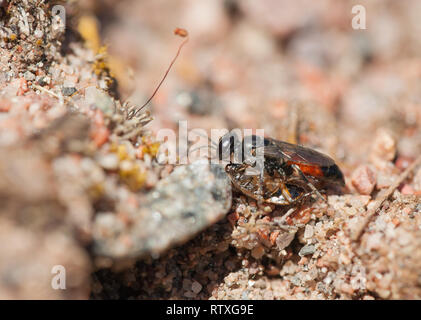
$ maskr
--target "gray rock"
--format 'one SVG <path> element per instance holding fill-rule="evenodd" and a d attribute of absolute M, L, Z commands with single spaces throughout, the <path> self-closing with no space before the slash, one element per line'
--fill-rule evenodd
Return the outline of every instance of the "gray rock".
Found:
<path fill-rule="evenodd" d="M 96 107 L 100 109 L 104 114 L 111 115 L 113 114 L 115 107 L 114 101 L 112 99 L 107 93 L 93 86 L 91 86 L 85 89 L 85 95 L 86 101 L 88 105 Z"/>
<path fill-rule="evenodd" d="M 32 72 L 28 71 L 27 70 L 24 74 L 24 78 L 28 81 L 32 81 L 35 80 L 36 77 L 35 76 Z"/>
<path fill-rule="evenodd" d="M 305 245 L 304 248 L 303 246 L 299 252 L 299 256 L 303 257 L 304 256 L 312 254 L 315 252 L 315 246 L 313 245 Z"/>
<path fill-rule="evenodd" d="M 70 96 L 76 92 L 77 91 L 75 87 L 63 87 L 61 91 L 64 96 Z"/>
<path fill-rule="evenodd" d="M 229 179 L 222 167 L 218 165 L 210 165 L 205 161 L 198 161 L 189 165 L 177 167 L 172 174 L 158 182 L 156 188 L 148 194 L 144 203 L 132 218 L 132 224 L 124 230 L 115 215 L 107 214 L 107 219 L 103 219 L 101 214 L 97 215 L 94 228 L 94 249 L 97 254 L 116 258 L 139 257 L 149 253 L 156 256 L 171 247 L 185 242 L 198 233 L 222 218 L 231 207 L 231 184 Z M 114 219 L 116 223 L 113 223 L 110 219 Z M 126 241 L 120 241 L 124 237 Z M 130 245 L 126 245 L 127 241 Z"/>

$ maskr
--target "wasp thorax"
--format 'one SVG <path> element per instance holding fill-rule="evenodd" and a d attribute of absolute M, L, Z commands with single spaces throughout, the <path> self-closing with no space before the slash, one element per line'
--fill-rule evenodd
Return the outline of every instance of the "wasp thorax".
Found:
<path fill-rule="evenodd" d="M 236 134 L 232 133 L 227 133 L 219 139 L 218 148 L 218 154 L 219 160 L 223 160 L 228 161 L 232 163 L 242 163 L 242 146 L 241 141 Z"/>

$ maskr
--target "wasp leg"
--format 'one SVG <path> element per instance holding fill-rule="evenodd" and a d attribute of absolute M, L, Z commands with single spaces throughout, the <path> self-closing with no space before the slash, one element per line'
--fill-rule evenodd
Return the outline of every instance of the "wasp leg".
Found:
<path fill-rule="evenodd" d="M 250 165 L 244 164 L 239 165 L 235 164 L 226 164 L 225 170 L 236 188 L 246 194 L 250 197 L 258 201 L 259 204 L 264 204 L 265 200 L 263 193 L 263 177 L 260 177 L 254 182 L 251 180 L 245 182 L 237 181 L 238 179 L 234 177 L 238 174 L 242 175 L 249 166 Z M 249 193 L 242 189 L 251 183 L 255 183 L 259 186 L 257 192 L 250 191 Z"/>
<path fill-rule="evenodd" d="M 266 198 L 269 198 L 277 192 L 278 192 L 280 188 L 279 185 L 277 186 L 271 191 L 267 193 Z"/>
<path fill-rule="evenodd" d="M 289 190 L 284 183 L 280 183 L 278 187 L 270 192 L 267 196 L 265 193 L 266 198 L 265 201 L 268 202 L 280 205 L 290 205 L 298 203 L 302 198 L 302 194 L 295 198 L 292 197 L 290 192 Z M 279 191 L 280 189 L 283 199 L 283 200 L 278 199 L 275 203 L 271 199 L 272 195 Z"/>
<path fill-rule="evenodd" d="M 280 182 L 280 184 L 278 190 L 281 189 L 281 192 L 283 196 L 288 204 L 293 204 L 298 199 L 293 199 L 289 191 L 284 182 Z M 281 181 L 286 181 L 286 177 L 285 172 L 281 169 L 280 168 L 276 171 L 279 173 Z"/>
<path fill-rule="evenodd" d="M 296 208 L 292 208 L 288 210 L 286 214 L 282 216 L 279 222 L 277 223 L 280 228 L 287 231 L 295 231 L 295 232 L 299 229 L 295 226 L 289 225 L 286 221 L 288 217 L 289 217 L 295 212 Z"/>
<path fill-rule="evenodd" d="M 281 189 L 282 194 L 287 201 L 287 202 L 291 204 L 296 201 L 292 198 L 290 193 L 288 189 L 284 183 L 281 183 L 280 189 Z"/>
<path fill-rule="evenodd" d="M 264 182 L 264 177 L 262 173 L 259 173 L 258 182 L 258 188 L 256 196 L 256 200 L 258 200 L 258 204 L 261 205 L 265 202 L 264 192 L 263 188 Z M 242 166 L 242 171 L 244 171 L 248 168 L 253 166 L 252 164 L 248 163 L 245 162 Z"/>
<path fill-rule="evenodd" d="M 261 205 L 265 202 L 265 199 L 263 190 L 263 186 L 264 182 L 263 179 L 263 175 L 261 174 L 259 174 L 258 188 L 257 193 L 258 200 L 258 204 Z"/>
<path fill-rule="evenodd" d="M 321 199 L 325 202 L 326 202 L 326 200 L 319 192 L 314 186 L 307 178 L 303 173 L 299 167 L 297 165 L 293 164 L 292 167 L 300 176 L 307 184 L 311 189 L 312 191 L 312 193 L 314 193 Z"/>

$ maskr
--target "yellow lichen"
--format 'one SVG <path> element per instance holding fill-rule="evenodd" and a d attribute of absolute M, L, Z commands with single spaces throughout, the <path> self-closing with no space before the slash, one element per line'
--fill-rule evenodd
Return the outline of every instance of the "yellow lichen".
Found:
<path fill-rule="evenodd" d="M 132 191 L 136 191 L 138 190 L 143 186 L 146 179 L 146 172 L 142 171 L 141 170 L 138 164 L 133 163 L 132 161 L 132 166 L 127 169 L 125 168 L 120 168 L 119 173 L 120 178 Z"/>
<path fill-rule="evenodd" d="M 88 191 L 90 197 L 94 199 L 97 199 L 101 197 L 104 193 L 104 188 L 103 184 L 99 183 L 98 183 L 91 186 Z"/>
<path fill-rule="evenodd" d="M 116 152 L 119 159 L 121 161 L 125 160 L 129 158 L 129 154 L 128 153 L 125 145 L 118 145 Z"/>
<path fill-rule="evenodd" d="M 129 153 L 126 145 L 113 143 L 110 147 L 110 152 L 115 153 L 119 160 L 118 176 L 119 176 L 121 182 L 125 184 L 133 191 L 137 191 L 142 188 L 146 180 L 147 173 L 142 169 L 136 161 L 134 156 Z"/>
<path fill-rule="evenodd" d="M 101 47 L 101 42 L 99 33 L 98 22 L 94 16 L 89 15 L 87 16 L 83 16 L 79 19 L 78 26 L 78 31 L 84 40 L 87 47 L 91 49 L 96 53 L 98 53 Z"/>
<path fill-rule="evenodd" d="M 160 144 L 159 142 L 156 142 L 149 145 L 148 144 L 144 150 L 144 152 L 151 155 L 152 157 L 156 157 L 157 154 L 159 150 Z"/>
<path fill-rule="evenodd" d="M 87 15 L 89 16 L 83 16 L 79 19 L 78 26 L 78 30 L 85 42 L 86 47 L 90 48 L 96 55 L 92 66 L 94 73 L 98 76 L 104 76 L 107 86 L 111 86 L 113 82 L 112 78 L 114 77 L 108 62 L 108 57 L 107 46 L 103 46 L 101 43 L 97 19 L 93 16 Z"/>
<path fill-rule="evenodd" d="M 151 155 L 152 157 L 156 157 L 157 154 L 159 150 L 160 144 L 159 142 L 150 142 L 146 137 L 142 137 L 143 149 L 143 153 Z"/>

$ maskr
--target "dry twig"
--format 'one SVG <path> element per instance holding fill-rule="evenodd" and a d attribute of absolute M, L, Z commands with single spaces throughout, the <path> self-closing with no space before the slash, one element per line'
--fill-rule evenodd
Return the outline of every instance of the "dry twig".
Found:
<path fill-rule="evenodd" d="M 417 166 L 421 164 L 421 154 L 399 177 L 386 191 L 377 201 L 376 205 L 372 209 L 368 211 L 366 216 L 364 217 L 362 222 L 356 227 L 354 231 L 351 235 L 351 239 L 354 241 L 358 241 L 361 237 L 364 231 L 375 215 L 381 207 L 386 200 L 390 197 L 399 186 L 402 183 L 406 180 L 412 171 L 414 171 Z"/>

